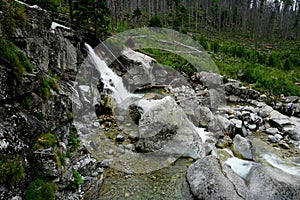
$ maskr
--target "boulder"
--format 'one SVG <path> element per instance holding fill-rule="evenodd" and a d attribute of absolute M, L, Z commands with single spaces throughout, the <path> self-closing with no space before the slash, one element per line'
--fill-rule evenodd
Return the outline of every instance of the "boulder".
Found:
<path fill-rule="evenodd" d="M 159 150 L 164 151 L 162 152 L 172 153 L 180 155 L 184 154 L 185 156 L 192 157 L 196 159 L 203 156 L 204 151 L 202 145 L 201 139 L 198 134 L 197 130 L 193 124 L 189 121 L 184 112 L 176 103 L 171 97 L 168 96 L 160 100 L 155 100 L 149 105 L 146 106 L 147 102 L 140 101 L 140 106 L 144 112 L 141 117 L 139 124 L 139 140 L 137 144 L 136 149 L 142 152 L 153 152 Z"/>
<path fill-rule="evenodd" d="M 243 158 L 241 159 L 253 160 L 254 158 L 255 152 L 255 148 L 251 141 L 239 135 L 236 135 L 233 141 L 233 145 L 232 149 L 234 154 L 238 157 Z"/>
<path fill-rule="evenodd" d="M 250 199 L 249 192 L 244 182 L 240 177 L 235 174 L 229 166 L 221 165 L 219 161 L 216 157 L 212 156 L 207 156 L 207 157 L 200 159 L 190 166 L 187 171 L 187 180 L 189 184 L 192 193 L 195 199 L 246 199 Z"/>
<path fill-rule="evenodd" d="M 300 199 L 300 177 L 291 175 L 279 169 L 265 166 L 253 166 L 250 171 L 246 178 L 248 185 L 250 191 L 254 198 L 258 200 L 271 200 L 292 199 Z"/>
<path fill-rule="evenodd" d="M 276 128 L 268 128 L 267 130 L 266 128 L 266 133 L 270 135 L 274 135 L 279 133 L 279 130 Z"/>
<path fill-rule="evenodd" d="M 290 137 L 292 139 L 298 141 L 300 141 L 300 127 L 299 125 L 294 127 L 293 128 L 286 131 L 286 132 Z"/>

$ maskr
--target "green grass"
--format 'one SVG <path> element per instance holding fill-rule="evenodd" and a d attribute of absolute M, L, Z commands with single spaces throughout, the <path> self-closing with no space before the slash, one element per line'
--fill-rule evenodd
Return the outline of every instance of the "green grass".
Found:
<path fill-rule="evenodd" d="M 0 63 L 2 63 L 7 66 L 11 68 L 14 76 L 20 81 L 26 72 L 32 73 L 33 69 L 32 66 L 26 56 L 11 42 L 7 40 L 0 36 Z"/>
<path fill-rule="evenodd" d="M 5 161 L 0 161 L 0 185 L 3 184 L 5 184 L 11 187 L 16 185 L 21 181 L 24 176 L 24 169 L 22 165 L 22 163 L 20 159 L 13 159 L 15 160 Z"/>
<path fill-rule="evenodd" d="M 37 139 L 33 146 L 33 150 L 40 150 L 52 147 L 52 148 L 56 146 L 57 144 L 57 139 L 55 135 L 51 133 L 44 133 L 46 134 L 41 134 Z"/>
<path fill-rule="evenodd" d="M 36 92 L 38 95 L 39 96 L 46 101 L 48 101 L 52 96 L 51 89 L 52 89 L 57 92 L 59 91 L 59 89 L 55 79 L 49 77 L 45 77 L 39 87 L 37 88 Z"/>
<path fill-rule="evenodd" d="M 233 41 L 222 41 L 214 39 L 210 41 L 206 41 L 208 50 L 212 52 L 212 57 L 215 63 L 216 63 L 221 74 L 225 75 L 229 78 L 239 79 L 247 85 L 249 84 L 253 85 L 254 89 L 273 95 L 284 94 L 288 96 L 293 95 L 300 96 L 300 91 L 296 83 L 300 82 L 300 48 L 292 44 L 287 45 L 290 48 L 282 48 L 274 47 L 271 51 L 261 46 L 260 48 L 256 49 L 250 45 L 245 44 L 241 45 Z M 236 76 L 240 70 L 244 72 L 244 76 L 240 77 Z M 203 43 L 203 38 L 198 38 L 199 43 Z"/>
<path fill-rule="evenodd" d="M 26 200 L 54 200 L 55 198 L 55 192 L 57 188 L 56 184 L 50 181 L 45 180 L 41 179 L 38 178 L 31 182 L 30 184 L 26 190 L 24 198 Z"/>

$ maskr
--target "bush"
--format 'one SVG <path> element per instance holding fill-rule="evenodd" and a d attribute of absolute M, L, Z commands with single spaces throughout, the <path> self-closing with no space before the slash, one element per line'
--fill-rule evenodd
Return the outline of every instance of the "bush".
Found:
<path fill-rule="evenodd" d="M 16 160 L 8 161 L 0 161 L 0 184 L 5 184 L 9 186 L 14 186 L 19 183 L 24 176 L 24 169 L 22 165 L 22 162 L 18 159 L 14 159 Z"/>
<path fill-rule="evenodd" d="M 33 146 L 33 150 L 41 150 L 46 148 L 55 147 L 57 143 L 57 140 L 55 135 L 51 133 L 47 133 L 40 135 L 36 141 Z"/>
<path fill-rule="evenodd" d="M 79 147 L 80 142 L 76 135 L 77 135 L 77 131 L 75 127 L 71 126 L 73 127 L 70 127 L 70 134 L 67 140 L 68 140 L 68 144 L 71 146 L 71 150 L 74 151 Z"/>
<path fill-rule="evenodd" d="M 156 15 L 152 17 L 151 18 L 149 22 L 149 25 L 147 26 L 152 27 L 162 27 L 162 23 L 159 16 Z"/>
<path fill-rule="evenodd" d="M 54 195 L 57 188 L 57 187 L 54 182 L 46 181 L 41 179 L 37 179 L 32 182 L 31 182 L 29 186 L 26 190 L 25 195 L 25 200 L 53 200 L 55 199 L 55 195 Z"/>
<path fill-rule="evenodd" d="M 78 171 L 74 171 L 73 174 L 73 178 L 72 189 L 74 190 L 78 189 L 79 185 L 83 183 L 82 177 L 80 173 Z"/>

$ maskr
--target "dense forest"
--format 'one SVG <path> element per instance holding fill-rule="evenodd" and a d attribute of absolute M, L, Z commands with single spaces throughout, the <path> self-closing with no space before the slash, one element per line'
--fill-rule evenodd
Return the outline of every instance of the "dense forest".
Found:
<path fill-rule="evenodd" d="M 300 80 L 299 70 L 300 62 L 299 52 L 300 46 L 300 0 L 294 0 L 177 0 L 109 0 L 105 1 L 85 0 L 26 0 L 25 2 L 32 5 L 36 4 L 52 13 L 54 20 L 67 26 L 96 36 L 102 40 L 116 33 L 135 28 L 149 26 L 170 28 L 190 35 L 203 46 L 206 50 L 210 52 L 221 73 L 231 78 L 238 78 L 246 84 L 253 84 L 253 87 L 273 95 L 277 95 L 283 93 L 287 95 L 299 95 L 299 89 L 297 85 Z M 186 61 L 179 61 L 180 57 L 164 52 L 149 50 L 142 51 L 150 53 L 159 60 L 162 56 L 170 60 L 161 62 L 172 63 L 173 67 L 178 68 Z M 1 6 L 7 17 L 18 18 L 12 14 L 13 10 L 5 6 L 15 1 L 7 0 Z"/>

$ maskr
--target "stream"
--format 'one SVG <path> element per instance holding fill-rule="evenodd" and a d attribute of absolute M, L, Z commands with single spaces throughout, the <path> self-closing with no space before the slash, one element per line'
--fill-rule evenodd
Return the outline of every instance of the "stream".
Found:
<path fill-rule="evenodd" d="M 116 75 L 94 51 L 90 46 L 86 45 L 89 51 L 90 56 L 94 61 L 96 69 L 101 75 L 101 79 L 104 85 L 104 90 L 111 91 L 111 95 L 114 100 L 114 117 L 108 117 L 105 119 L 110 121 L 110 127 L 97 127 L 97 131 L 91 131 L 81 139 L 93 156 L 100 161 L 107 167 L 104 173 L 104 182 L 99 190 L 101 199 L 189 199 L 188 188 L 185 178 L 186 169 L 196 160 L 186 157 L 181 157 L 186 152 L 179 152 L 170 148 L 160 153 L 155 152 L 143 153 L 137 153 L 134 149 L 135 142 L 132 135 L 138 136 L 139 132 L 139 126 L 133 122 L 129 115 L 128 107 L 133 103 L 139 106 L 145 112 L 161 103 L 161 100 L 150 100 L 142 97 L 146 94 L 133 94 L 128 92 L 122 82 L 122 78 Z M 255 161 L 243 160 L 234 156 L 230 148 L 218 149 L 211 143 L 212 154 L 231 166 L 232 170 L 240 176 L 245 179 L 251 168 L 259 163 L 260 164 L 275 167 L 293 175 L 300 176 L 300 159 L 297 154 L 288 150 L 275 147 L 262 140 L 260 133 L 256 133 L 248 137 L 256 148 Z M 206 144 L 210 137 L 209 134 L 202 129 L 195 127 L 197 131 L 199 140 Z M 121 135 L 125 137 L 123 142 L 116 142 L 116 138 Z"/>

